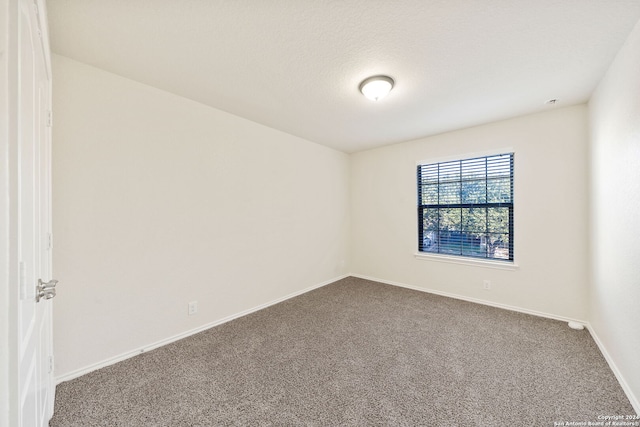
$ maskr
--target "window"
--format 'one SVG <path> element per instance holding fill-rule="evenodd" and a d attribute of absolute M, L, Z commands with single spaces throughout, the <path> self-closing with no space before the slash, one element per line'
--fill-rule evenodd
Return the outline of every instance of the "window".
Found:
<path fill-rule="evenodd" d="M 482 157 L 437 163 L 418 165 L 417 170 L 418 196 L 418 228 L 420 252 L 508 261 L 513 261 L 513 181 L 514 159 L 513 153 L 509 153 Z"/>

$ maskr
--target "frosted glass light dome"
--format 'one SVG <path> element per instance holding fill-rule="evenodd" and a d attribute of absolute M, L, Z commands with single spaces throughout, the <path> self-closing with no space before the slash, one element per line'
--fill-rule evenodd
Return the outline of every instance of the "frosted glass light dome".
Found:
<path fill-rule="evenodd" d="M 393 87 L 394 83 L 393 79 L 387 76 L 374 76 L 366 79 L 360 84 L 359 88 L 363 95 L 368 98 L 372 100 L 377 101 L 383 98 L 390 92 Z"/>

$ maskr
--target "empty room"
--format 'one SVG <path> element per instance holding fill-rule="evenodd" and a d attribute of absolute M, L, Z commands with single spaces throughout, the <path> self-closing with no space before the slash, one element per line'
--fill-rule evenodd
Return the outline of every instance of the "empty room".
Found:
<path fill-rule="evenodd" d="M 2 27 L 0 42 L 0 192 L 0 426 L 507 426 L 640 426 L 640 0 L 428 0 L 386 1 L 274 0 L 0 0 Z"/>

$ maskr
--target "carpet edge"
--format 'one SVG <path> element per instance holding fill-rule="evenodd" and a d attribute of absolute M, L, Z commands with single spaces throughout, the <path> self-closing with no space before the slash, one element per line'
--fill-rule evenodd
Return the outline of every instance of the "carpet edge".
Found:
<path fill-rule="evenodd" d="M 640 414 L 640 400 L 635 395 L 633 391 L 626 381 L 622 373 L 618 368 L 613 359 L 600 339 L 592 325 L 588 321 L 586 325 L 590 334 L 610 368 L 614 374 L 623 391 L 629 400 L 636 414 Z"/>
<path fill-rule="evenodd" d="M 582 324 L 586 327 L 595 343 L 612 371 L 623 391 L 637 414 L 640 414 L 640 402 L 628 385 L 624 377 L 595 331 L 590 322 L 586 321 L 553 314 L 494 302 L 435 290 L 402 283 L 354 273 L 349 276 L 381 283 L 437 295 L 456 299 L 479 304 L 508 310 L 550 319 L 568 322 L 577 322 Z"/>
<path fill-rule="evenodd" d="M 351 274 L 351 276 L 363 279 L 414 290 L 437 295 L 465 301 L 493 307 L 522 313 L 550 319 L 568 322 L 577 322 L 587 326 L 587 321 L 540 311 L 528 309 L 524 308 L 471 297 L 441 291 L 402 283 L 358 274 Z"/>
<path fill-rule="evenodd" d="M 57 377 L 53 377 L 56 385 L 76 378 L 94 371 L 114 364 L 151 350 L 155 349 L 214 327 L 282 302 L 328 285 L 351 276 L 351 274 L 344 274 L 311 286 L 276 299 L 208 323 L 172 336 L 135 349 L 73 371 Z"/>

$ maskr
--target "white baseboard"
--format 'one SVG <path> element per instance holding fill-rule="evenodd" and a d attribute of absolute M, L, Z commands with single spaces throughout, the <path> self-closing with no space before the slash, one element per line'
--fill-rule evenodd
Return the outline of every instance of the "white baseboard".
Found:
<path fill-rule="evenodd" d="M 622 388 L 634 409 L 636 414 L 640 414 L 640 399 L 636 397 L 612 358 L 591 324 L 587 323 L 587 328 L 593 339 L 597 345 Z M 632 414 L 623 414 L 627 416 Z"/>
<path fill-rule="evenodd" d="M 436 290 L 409 285 L 402 283 L 376 278 L 358 274 L 351 274 L 351 276 L 386 284 L 457 299 L 523 313 L 545 318 L 569 322 L 576 322 L 585 326 L 600 350 L 634 409 L 637 414 L 640 414 L 640 402 L 631 389 L 595 331 L 589 322 L 524 308 L 468 297 Z"/>
<path fill-rule="evenodd" d="M 160 347 L 187 337 L 238 318 L 263 309 L 327 285 L 350 276 L 346 274 L 292 293 L 285 296 L 257 306 L 223 318 L 198 327 L 170 337 L 136 349 L 121 354 L 91 365 L 78 369 L 55 378 L 55 383 L 59 384 L 63 382 L 68 381 L 86 374 L 104 367 L 109 366 L 137 355 Z"/>
<path fill-rule="evenodd" d="M 96 370 L 119 362 L 140 354 L 179 340 L 235 319 L 268 307 L 327 285 L 350 276 L 414 290 L 504 309 L 556 320 L 568 322 L 577 322 L 585 325 L 621 386 L 637 414 L 640 414 L 640 401 L 632 391 L 602 342 L 589 322 L 557 315 L 494 302 L 406 284 L 358 274 L 346 274 L 312 286 L 269 302 L 184 332 L 173 336 L 85 367 L 55 378 L 56 384 L 73 379 Z"/>
<path fill-rule="evenodd" d="M 432 289 L 419 287 L 398 282 L 381 279 L 358 274 L 351 274 L 351 276 L 382 283 L 405 288 L 438 295 L 442 296 L 475 303 L 513 311 L 545 318 L 568 322 L 575 322 L 586 325 L 586 321 L 558 315 L 509 305 L 490 301 L 441 291 Z"/>

